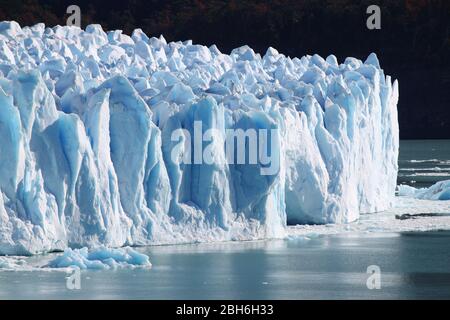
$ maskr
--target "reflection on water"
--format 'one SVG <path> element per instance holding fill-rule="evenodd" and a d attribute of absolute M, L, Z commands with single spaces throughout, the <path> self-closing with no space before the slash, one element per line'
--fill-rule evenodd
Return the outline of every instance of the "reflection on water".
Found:
<path fill-rule="evenodd" d="M 154 247 L 139 249 L 150 255 L 154 267 L 150 270 L 123 270 L 100 272 L 82 272 L 82 289 L 78 291 L 67 290 L 65 286 L 65 274 L 60 272 L 0 272 L 0 299 L 14 298 L 103 299 L 356 299 L 450 298 L 450 245 L 450 232 L 421 233 L 390 234 L 363 236 L 359 235 L 323 236 L 308 240 L 270 241 Z M 368 290 L 366 286 L 367 277 L 366 270 L 369 265 L 378 265 L 381 269 L 382 290 Z"/>

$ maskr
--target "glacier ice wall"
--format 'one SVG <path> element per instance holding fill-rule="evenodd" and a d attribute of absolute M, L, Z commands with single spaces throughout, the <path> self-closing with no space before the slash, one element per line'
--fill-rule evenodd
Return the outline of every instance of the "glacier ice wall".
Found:
<path fill-rule="evenodd" d="M 200 241 L 253 239 L 283 236 L 286 223 L 345 223 L 358 219 L 360 213 L 381 211 L 389 207 L 395 192 L 397 172 L 398 140 L 397 104 L 398 84 L 385 75 L 375 55 L 371 54 L 365 62 L 349 57 L 340 65 L 334 55 L 324 59 L 317 55 L 291 59 L 270 48 L 263 57 L 246 46 L 233 50 L 230 55 L 222 54 L 216 46 L 207 47 L 194 44 L 190 41 L 167 43 L 164 38 L 150 38 L 138 29 L 130 37 L 119 31 L 104 32 L 99 25 L 90 25 L 84 30 L 74 27 L 47 28 L 42 24 L 21 28 L 16 22 L 1 22 L 0 28 L 0 254 L 27 254 L 69 247 L 138 245 Z M 264 163 L 234 164 L 225 162 L 224 138 L 227 130 L 276 129 L 276 135 L 270 144 L 272 158 L 279 162 L 276 173 L 268 175 L 261 174 Z M 174 160 L 185 157 L 192 146 L 186 137 L 194 133 L 197 120 L 202 123 L 202 130 L 215 129 L 216 134 L 204 143 L 217 161 L 207 164 L 191 164 Z M 182 128 L 179 143 L 172 139 L 173 132 Z"/>

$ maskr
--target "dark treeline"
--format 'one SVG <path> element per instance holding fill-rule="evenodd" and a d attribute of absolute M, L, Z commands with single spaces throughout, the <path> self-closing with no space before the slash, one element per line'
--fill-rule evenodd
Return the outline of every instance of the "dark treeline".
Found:
<path fill-rule="evenodd" d="M 384 1 L 370 0 L 277 0 L 273 1 L 241 0 L 228 1 L 220 0 L 174 0 L 170 1 L 148 0 L 111 0 L 107 1 L 91 0 L 82 1 L 68 0 L 0 0 L 0 20 L 17 20 L 22 26 L 43 22 L 47 25 L 65 24 L 67 18 L 66 9 L 71 4 L 79 4 L 82 14 L 82 24 L 99 23 L 105 30 L 120 29 L 129 34 L 135 28 L 141 28 L 149 35 L 158 36 L 162 33 L 167 40 L 191 40 L 204 45 L 217 44 L 222 51 L 227 53 L 236 47 L 247 44 L 262 54 L 270 46 L 291 57 L 317 53 L 325 57 L 333 52 L 341 61 L 348 55 L 363 59 L 371 52 L 377 52 L 385 72 L 400 80 L 399 118 L 402 138 L 450 138 L 450 0 L 388 0 Z M 382 9 L 382 30 L 369 31 L 366 27 L 366 8 L 372 4 L 378 4 Z"/>

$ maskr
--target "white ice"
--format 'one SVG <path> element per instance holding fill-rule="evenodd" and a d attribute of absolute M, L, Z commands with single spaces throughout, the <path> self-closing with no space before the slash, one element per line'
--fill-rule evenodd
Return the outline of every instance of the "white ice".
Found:
<path fill-rule="evenodd" d="M 47 267 L 52 268 L 70 268 L 87 269 L 104 270 L 122 268 L 133 268 L 138 267 L 147 268 L 152 267 L 148 256 L 137 251 L 129 247 L 114 249 L 103 247 L 101 247 L 89 250 L 89 249 L 85 247 L 80 249 L 65 249 L 64 253 L 49 262 Z"/>
<path fill-rule="evenodd" d="M 445 181 L 440 181 L 428 188 L 416 188 L 406 185 L 400 185 L 398 188 L 398 192 L 399 196 L 404 196 L 411 197 L 419 199 L 438 200 L 450 200 L 450 180 L 443 180 Z"/>
<path fill-rule="evenodd" d="M 130 37 L 119 31 L 104 32 L 99 25 L 90 25 L 84 31 L 76 27 L 58 26 L 48 29 L 42 24 L 23 28 L 14 22 L 1 22 L 0 30 L 0 254 L 30 254 L 73 247 L 121 246 L 204 241 L 244 240 L 285 237 L 287 223 L 347 223 L 358 220 L 360 213 L 378 212 L 391 207 L 396 187 L 398 147 L 398 127 L 397 116 L 398 82 L 385 75 L 374 53 L 365 62 L 350 57 L 340 64 L 333 55 L 324 59 L 318 55 L 290 58 L 270 47 L 263 57 L 246 46 L 233 50 L 230 55 L 221 53 L 216 46 L 206 47 L 188 41 L 168 43 L 163 37 L 149 37 L 137 29 Z M 188 165 L 173 161 L 172 154 L 182 158 L 190 145 L 172 142 L 171 135 L 177 128 L 192 133 L 194 121 L 202 121 L 204 130 L 213 128 L 220 132 L 207 144 L 217 159 L 224 159 L 223 137 L 226 129 L 278 129 L 271 147 L 272 155 L 279 163 L 279 169 L 273 175 L 260 175 L 263 163 L 234 165 L 222 162 Z"/>
<path fill-rule="evenodd" d="M 63 253 L 55 253 L 44 255 L 27 257 L 23 256 L 0 256 L 0 271 L 25 271 L 29 272 L 38 271 L 58 271 L 67 272 L 74 269 L 85 270 L 100 270 L 133 269 L 137 268 L 144 269 L 150 269 L 152 265 L 148 256 L 132 248 L 128 247 L 114 249 L 100 246 L 96 248 L 87 248 L 73 249 L 69 248 L 65 249 Z"/>
<path fill-rule="evenodd" d="M 374 214 L 362 214 L 359 220 L 349 224 L 304 225 L 292 226 L 288 228 L 288 239 L 307 239 L 321 235 L 338 234 L 360 236 L 360 235 L 375 236 L 380 236 L 403 232 L 424 232 L 431 231 L 450 230 L 450 201 L 442 201 L 424 200 L 407 197 L 396 197 L 393 204 L 392 208 L 380 213 Z M 410 215 L 411 218 L 403 220 L 398 218 L 404 215 Z M 429 213 L 434 214 L 434 216 L 421 217 L 420 214 Z"/>

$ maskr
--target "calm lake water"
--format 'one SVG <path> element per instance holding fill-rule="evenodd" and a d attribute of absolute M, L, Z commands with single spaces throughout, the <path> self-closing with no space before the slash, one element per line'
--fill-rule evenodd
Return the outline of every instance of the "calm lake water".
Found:
<path fill-rule="evenodd" d="M 438 181 L 450 179 L 450 140 L 409 140 L 407 141 L 401 141 L 400 147 L 398 184 L 407 184 L 417 188 L 422 187 L 428 187 Z"/>
<path fill-rule="evenodd" d="M 307 241 L 301 238 L 288 240 L 150 247 L 137 249 L 150 256 L 154 268 L 147 270 L 86 271 L 81 273 L 81 290 L 66 289 L 66 274 L 62 272 L 34 271 L 30 272 L 14 271 L 0 271 L 0 299 L 420 299 L 450 299 L 450 232 L 440 232 L 327 235 L 318 236 Z M 416 186 L 427 185 L 446 178 L 450 169 L 450 141 L 406 141 L 401 146 L 399 182 L 406 183 Z M 381 290 L 368 290 L 366 283 L 368 278 L 367 269 L 369 265 L 377 265 L 381 270 Z M 46 257 L 33 257 L 37 261 Z"/>
<path fill-rule="evenodd" d="M 66 274 L 62 272 L 0 272 L 0 299 L 367 299 L 383 299 L 450 298 L 450 231 L 422 233 L 388 234 L 365 236 L 322 236 L 306 242 L 301 240 L 234 243 L 211 245 L 186 245 L 148 248 L 144 250 L 151 257 L 154 267 L 149 270 L 88 271 L 81 273 L 81 290 L 71 291 L 66 288 Z M 366 283 L 368 276 L 367 267 L 371 265 L 378 265 L 381 270 L 381 290 L 368 290 Z"/>

